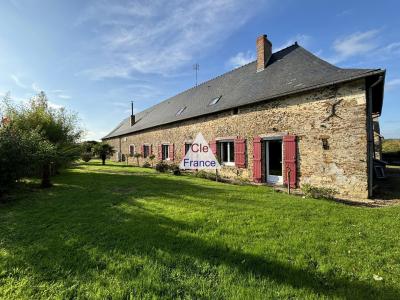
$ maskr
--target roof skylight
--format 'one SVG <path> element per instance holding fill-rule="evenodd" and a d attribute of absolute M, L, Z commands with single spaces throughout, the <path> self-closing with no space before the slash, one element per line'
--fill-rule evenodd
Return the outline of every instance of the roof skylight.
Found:
<path fill-rule="evenodd" d="M 180 108 L 176 114 L 176 116 L 178 116 L 182 114 L 186 108 L 186 106 L 185 106 L 181 108 Z"/>
<path fill-rule="evenodd" d="M 219 96 L 213 99 L 209 102 L 209 106 L 210 106 L 214 105 L 218 103 L 222 96 Z"/>

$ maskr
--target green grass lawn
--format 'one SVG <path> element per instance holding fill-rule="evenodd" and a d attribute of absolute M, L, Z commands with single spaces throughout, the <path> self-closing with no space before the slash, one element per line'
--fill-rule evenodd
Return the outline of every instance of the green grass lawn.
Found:
<path fill-rule="evenodd" d="M 333 202 L 289 196 L 264 186 L 239 186 L 209 181 L 189 176 L 176 176 L 156 173 L 152 170 L 114 164 L 104 167 L 96 162 L 80 165 L 54 178 L 55 187 L 45 190 L 19 191 L 14 202 L 0 203 L 0 297 L 5 299 L 76 298 L 82 299 L 173 298 L 251 299 L 280 298 L 302 299 L 307 298 L 387 299 L 400 299 L 400 207 L 370 208 L 349 206 Z"/>

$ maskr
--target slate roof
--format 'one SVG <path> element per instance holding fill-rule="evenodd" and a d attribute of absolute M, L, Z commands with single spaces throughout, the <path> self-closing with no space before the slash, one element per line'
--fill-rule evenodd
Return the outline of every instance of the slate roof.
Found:
<path fill-rule="evenodd" d="M 345 69 L 339 68 L 317 57 L 299 45 L 295 44 L 273 54 L 264 71 L 256 72 L 256 61 L 233 70 L 181 93 L 136 114 L 136 123 L 130 127 L 130 117 L 125 119 L 103 139 L 119 136 L 170 123 L 214 113 L 233 108 L 271 99 L 278 97 L 342 82 L 377 74 L 384 73 L 382 69 Z M 218 96 L 222 96 L 216 105 L 210 106 L 209 102 Z M 177 116 L 177 112 L 183 107 L 187 107 L 182 114 Z"/>

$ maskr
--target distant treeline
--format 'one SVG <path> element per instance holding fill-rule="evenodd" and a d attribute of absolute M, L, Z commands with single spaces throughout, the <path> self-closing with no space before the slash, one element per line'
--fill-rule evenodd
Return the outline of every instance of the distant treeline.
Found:
<path fill-rule="evenodd" d="M 382 148 L 383 154 L 383 160 L 384 160 L 390 163 L 400 164 L 400 139 L 385 139 L 383 142 Z"/>

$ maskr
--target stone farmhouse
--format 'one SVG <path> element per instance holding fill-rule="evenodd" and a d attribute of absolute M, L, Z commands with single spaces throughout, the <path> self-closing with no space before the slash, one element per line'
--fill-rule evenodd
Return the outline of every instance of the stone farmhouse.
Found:
<path fill-rule="evenodd" d="M 118 150 L 113 159 L 122 160 L 137 152 L 142 154 L 141 164 L 153 153 L 157 159 L 179 164 L 196 135 L 201 132 L 222 165 L 220 175 L 229 178 L 242 178 L 258 183 L 282 185 L 289 184 L 293 187 L 300 187 L 304 184 L 332 188 L 341 196 L 366 198 L 373 195 L 380 153 L 379 117 L 381 113 L 383 101 L 385 70 L 377 69 L 345 69 L 337 67 L 317 57 L 296 43 L 272 54 L 272 45 L 265 34 L 256 39 L 257 60 L 194 87 L 125 119 L 103 139 Z"/>

